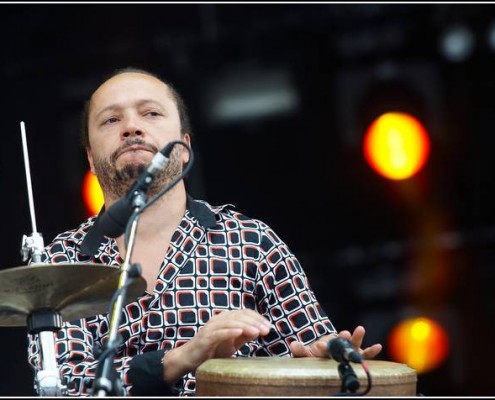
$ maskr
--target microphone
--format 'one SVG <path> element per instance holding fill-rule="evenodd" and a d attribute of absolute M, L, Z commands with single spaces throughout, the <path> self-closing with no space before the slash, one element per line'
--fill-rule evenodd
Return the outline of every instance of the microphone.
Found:
<path fill-rule="evenodd" d="M 133 212 L 133 199 L 136 194 L 146 194 L 157 173 L 165 168 L 168 163 L 170 154 L 173 148 L 179 141 L 173 141 L 168 144 L 160 151 L 155 154 L 146 170 L 142 172 L 136 181 L 124 197 L 120 198 L 119 200 L 106 210 L 99 220 L 100 227 L 103 234 L 109 237 L 116 238 L 120 236 L 125 230 L 128 221 Z"/>
<path fill-rule="evenodd" d="M 349 340 L 342 338 L 338 337 L 333 339 L 328 342 L 328 349 L 330 356 L 338 362 L 342 363 L 351 361 L 357 363 L 362 363 L 363 359 L 362 355 L 357 352 L 352 344 Z"/>

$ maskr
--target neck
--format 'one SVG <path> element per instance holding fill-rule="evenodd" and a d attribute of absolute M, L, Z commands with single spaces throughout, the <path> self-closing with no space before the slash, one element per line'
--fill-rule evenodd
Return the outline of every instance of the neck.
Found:
<path fill-rule="evenodd" d="M 148 237 L 166 229 L 175 229 L 184 215 L 186 208 L 187 195 L 183 181 L 179 181 L 171 190 L 161 197 L 143 212 L 139 217 L 138 236 L 144 238 Z M 105 204 L 109 207 L 117 201 L 118 199 L 105 195 Z"/>
<path fill-rule="evenodd" d="M 159 269 L 162 264 L 169 247 L 171 239 L 185 213 L 187 197 L 183 181 L 180 181 L 177 185 L 145 210 L 140 216 L 132 254 L 130 255 L 132 260 L 136 260 L 141 264 L 143 276 L 148 283 L 147 288 L 148 292 L 152 293 L 156 283 L 156 279 Z M 128 258 L 127 247 L 124 241 L 124 234 L 116 239 L 118 250 L 123 260 Z"/>

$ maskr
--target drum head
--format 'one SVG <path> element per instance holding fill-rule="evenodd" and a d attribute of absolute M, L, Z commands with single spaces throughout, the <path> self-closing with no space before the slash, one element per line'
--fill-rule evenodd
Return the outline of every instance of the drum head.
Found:
<path fill-rule="evenodd" d="M 338 371 L 338 364 L 335 360 L 324 358 L 261 357 L 243 358 L 239 357 L 227 359 L 211 359 L 202 364 L 196 371 L 197 388 L 196 395 L 204 396 L 328 396 L 341 392 L 341 381 Z M 372 396 L 416 396 L 416 388 L 417 376 L 415 371 L 404 364 L 375 360 L 368 360 L 367 364 L 372 378 L 372 388 L 368 394 Z M 365 372 L 359 363 L 351 365 L 360 383 L 360 387 L 357 391 L 356 396 L 367 388 L 367 378 Z"/>

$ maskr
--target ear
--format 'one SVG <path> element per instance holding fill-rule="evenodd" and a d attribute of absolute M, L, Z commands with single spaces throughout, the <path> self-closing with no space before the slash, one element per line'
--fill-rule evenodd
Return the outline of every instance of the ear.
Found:
<path fill-rule="evenodd" d="M 189 162 L 190 157 L 189 153 L 185 147 L 181 146 L 183 150 L 182 155 L 182 160 L 183 164 Z M 182 141 L 186 143 L 190 148 L 191 146 L 191 138 L 189 134 L 187 133 L 185 133 L 182 138 Z"/>
<path fill-rule="evenodd" d="M 96 175 L 95 169 L 94 166 L 94 161 L 92 153 L 91 148 L 87 147 L 86 150 L 86 152 L 88 160 L 90 167 L 92 173 Z"/>

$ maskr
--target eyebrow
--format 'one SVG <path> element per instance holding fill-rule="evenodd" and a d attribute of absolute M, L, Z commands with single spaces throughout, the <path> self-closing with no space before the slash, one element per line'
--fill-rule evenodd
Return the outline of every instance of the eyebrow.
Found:
<path fill-rule="evenodd" d="M 98 119 L 101 115 L 107 111 L 112 110 L 114 110 L 122 108 L 122 106 L 118 104 L 112 104 L 105 107 L 101 110 L 95 115 L 95 119 Z M 151 104 L 159 106 L 160 108 L 164 108 L 163 107 L 158 101 L 150 99 L 142 99 L 144 100 L 140 100 L 135 104 L 139 107 L 140 107 L 147 104 Z"/>

